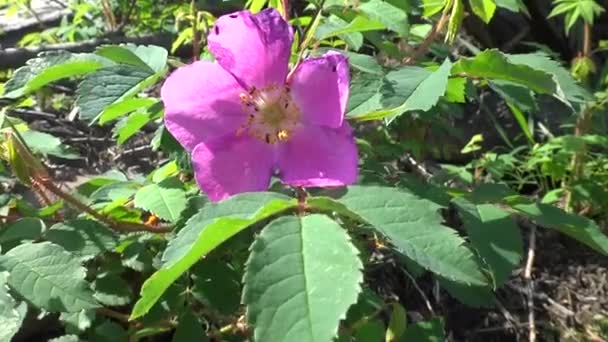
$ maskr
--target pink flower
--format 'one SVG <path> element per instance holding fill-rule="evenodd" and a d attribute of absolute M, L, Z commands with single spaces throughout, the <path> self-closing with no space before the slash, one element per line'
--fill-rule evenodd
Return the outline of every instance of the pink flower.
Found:
<path fill-rule="evenodd" d="M 179 68 L 168 77 L 160 91 L 165 107 L 165 125 L 172 134 L 191 154 L 197 183 L 212 201 L 218 201 L 236 193 L 267 190 L 272 175 L 277 175 L 284 183 L 295 186 L 337 186 L 354 183 L 357 176 L 357 151 L 351 128 L 343 118 L 349 91 L 349 69 L 347 59 L 339 53 L 331 52 L 321 57 L 303 60 L 288 78 L 288 65 L 293 37 L 292 29 L 276 10 L 268 9 L 254 15 L 247 10 L 220 17 L 208 38 L 209 51 L 216 57 L 217 63 L 201 61 Z"/>

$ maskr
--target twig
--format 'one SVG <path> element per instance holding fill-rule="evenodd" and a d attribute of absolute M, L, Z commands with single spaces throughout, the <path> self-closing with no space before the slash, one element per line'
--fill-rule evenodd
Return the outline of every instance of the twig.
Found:
<path fill-rule="evenodd" d="M 199 60 L 200 51 L 201 33 L 198 27 L 198 17 L 197 12 L 196 0 L 192 0 L 191 3 L 190 13 L 192 20 L 192 24 L 191 22 L 193 35 L 192 54 L 192 60 L 195 61 Z"/>
<path fill-rule="evenodd" d="M 536 327 L 535 323 L 534 302 L 534 281 L 532 278 L 532 269 L 535 255 L 536 235 L 536 227 L 537 226 L 533 225 L 530 230 L 529 237 L 529 242 L 527 258 L 524 274 L 524 279 L 526 280 L 527 284 L 528 291 L 527 296 L 528 315 L 529 331 L 529 342 L 536 342 Z"/>
<path fill-rule="evenodd" d="M 0 69 L 20 67 L 28 60 L 35 57 L 41 52 L 52 51 L 88 52 L 92 51 L 97 47 L 104 44 L 116 44 L 120 43 L 147 44 L 158 45 L 169 49 L 175 37 L 171 34 L 162 33 L 136 37 L 125 37 L 117 35 L 80 42 L 74 43 L 69 43 L 55 44 L 36 47 L 20 48 L 14 48 L 0 49 Z"/>
<path fill-rule="evenodd" d="M 128 7 L 126 12 L 121 17 L 121 21 L 119 25 L 115 28 L 115 31 L 118 32 L 122 31 L 127 24 L 129 23 L 131 15 L 135 6 L 136 0 L 131 0 Z"/>
<path fill-rule="evenodd" d="M 535 292 L 533 295 L 535 298 L 540 300 L 545 301 L 551 306 L 555 307 L 556 313 L 562 316 L 568 317 L 569 316 L 573 316 L 576 314 L 571 310 L 556 301 L 544 293 Z M 516 285 L 507 283 L 508 287 L 522 294 L 527 295 L 528 290 L 523 288 Z"/>
<path fill-rule="evenodd" d="M 107 225 L 111 228 L 118 231 L 124 232 L 145 231 L 155 233 L 166 233 L 171 231 L 170 227 L 158 226 L 160 227 L 154 227 L 143 224 L 128 222 L 124 222 L 116 221 L 94 210 L 71 195 L 58 188 L 51 180 L 34 180 L 38 183 L 58 197 L 64 200 L 68 204 L 79 210 L 88 214 Z"/>
<path fill-rule="evenodd" d="M 285 21 L 289 21 L 289 0 L 282 0 L 282 3 L 283 11 L 282 15 L 285 20 Z"/>
<path fill-rule="evenodd" d="M 415 279 L 414 278 L 406 269 L 402 268 L 402 270 L 404 273 L 410 280 L 415 289 L 417 290 L 423 299 L 427 308 L 432 315 L 435 316 L 435 312 L 432 306 L 430 301 L 424 292 L 418 285 Z"/>
<path fill-rule="evenodd" d="M 451 11 L 444 10 L 439 20 L 433 27 L 431 31 L 420 45 L 412 54 L 412 55 L 404 59 L 403 62 L 405 64 L 412 64 L 422 56 L 427 53 L 431 45 L 436 39 L 438 35 L 443 29 L 448 22 L 450 17 L 449 12 Z"/>

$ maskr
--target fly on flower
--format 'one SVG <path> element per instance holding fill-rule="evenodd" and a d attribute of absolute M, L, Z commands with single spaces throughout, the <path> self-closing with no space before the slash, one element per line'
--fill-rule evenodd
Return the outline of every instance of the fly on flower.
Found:
<path fill-rule="evenodd" d="M 275 9 L 268 9 L 256 14 L 242 11 L 220 17 L 208 37 L 208 45 L 217 62 L 200 61 L 177 69 L 166 80 L 161 90 L 161 97 L 165 107 L 165 125 L 172 134 L 191 154 L 197 183 L 212 201 L 218 201 L 236 193 L 267 190 L 272 175 L 277 175 L 283 183 L 294 186 L 317 187 L 346 185 L 355 182 L 357 175 L 357 150 L 351 128 L 343 118 L 349 91 L 349 69 L 347 59 L 339 53 L 330 52 L 321 57 L 305 59 L 289 72 L 288 66 L 293 36 L 293 30 Z"/>

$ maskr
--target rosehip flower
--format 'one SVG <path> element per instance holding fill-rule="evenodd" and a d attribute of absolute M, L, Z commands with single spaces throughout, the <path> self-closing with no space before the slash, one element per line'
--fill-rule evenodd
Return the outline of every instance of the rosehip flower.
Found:
<path fill-rule="evenodd" d="M 283 183 L 294 186 L 315 187 L 339 186 L 355 182 L 357 175 L 357 150 L 351 128 L 343 118 L 349 91 L 349 68 L 347 59 L 339 53 L 330 52 L 320 57 L 303 60 L 289 75 L 288 67 L 293 37 L 293 30 L 275 9 L 268 9 L 256 14 L 242 11 L 220 17 L 208 37 L 208 48 L 217 62 L 199 61 L 177 69 L 167 79 L 161 89 L 161 97 L 165 107 L 165 124 L 170 133 L 190 152 L 197 183 L 212 201 L 218 201 L 236 193 L 267 190 L 272 175 L 278 176 Z"/>

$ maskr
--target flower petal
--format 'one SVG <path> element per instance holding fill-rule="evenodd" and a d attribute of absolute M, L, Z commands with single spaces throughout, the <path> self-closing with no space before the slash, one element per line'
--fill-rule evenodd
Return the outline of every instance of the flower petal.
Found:
<path fill-rule="evenodd" d="M 275 157 L 270 145 L 246 135 L 240 137 L 228 136 L 209 142 L 203 142 L 196 146 L 192 154 L 192 161 L 196 180 L 199 186 L 212 201 L 217 201 L 238 193 L 267 190 L 272 175 L 274 171 Z"/>
<path fill-rule="evenodd" d="M 247 120 L 238 95 L 244 91 L 233 77 L 218 64 L 205 61 L 200 61 L 177 69 L 168 77 L 161 89 L 161 98 L 165 107 L 165 124 L 170 133 L 189 151 L 202 141 L 207 141 L 236 130 Z"/>
<path fill-rule="evenodd" d="M 320 126 L 301 126 L 288 141 L 279 146 L 278 160 L 279 176 L 284 183 L 296 186 L 312 186 L 321 187 L 351 184 L 356 181 L 358 161 L 357 149 L 352 131 L 347 122 L 341 127 L 336 129 Z"/>
<path fill-rule="evenodd" d="M 341 127 L 349 94 L 349 68 L 347 58 L 338 52 L 329 52 L 321 57 L 304 60 L 294 72 L 290 85 L 294 100 L 299 107 L 303 115 L 303 119 L 310 124 L 321 125 L 336 128 Z"/>
<path fill-rule="evenodd" d="M 254 15 L 247 11 L 242 11 L 223 16 L 217 19 L 214 27 L 208 37 L 208 45 L 211 52 L 222 66 L 234 75 L 246 85 L 260 88 L 272 83 L 279 85 L 284 84 L 287 72 L 293 37 L 293 30 L 275 9 L 267 9 Z"/>

